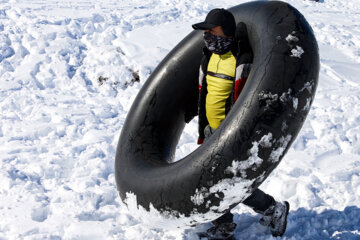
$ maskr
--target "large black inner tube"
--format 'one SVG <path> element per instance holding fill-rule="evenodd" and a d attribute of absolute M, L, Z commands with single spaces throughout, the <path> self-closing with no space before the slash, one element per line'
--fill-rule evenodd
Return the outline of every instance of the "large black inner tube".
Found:
<path fill-rule="evenodd" d="M 316 90 L 319 71 L 319 59 L 317 43 L 311 28 L 305 19 L 295 8 L 284 2 L 271 1 L 269 2 L 252 2 L 239 5 L 229 9 L 234 15 L 237 23 L 244 22 L 247 26 L 250 43 L 254 53 L 254 61 L 249 78 L 239 98 L 226 118 L 209 140 L 187 156 L 175 163 L 171 163 L 178 142 L 185 124 L 185 116 L 197 103 L 198 71 L 203 49 L 202 32 L 194 31 L 182 40 L 163 60 L 145 83 L 134 102 L 123 126 L 116 153 L 115 172 L 117 187 L 123 201 L 146 211 L 153 210 L 168 219 L 182 220 L 172 225 L 188 226 L 214 219 L 244 200 L 257 188 L 278 164 L 296 137 L 309 111 Z M 157 224 L 154 217 L 152 223 Z"/>

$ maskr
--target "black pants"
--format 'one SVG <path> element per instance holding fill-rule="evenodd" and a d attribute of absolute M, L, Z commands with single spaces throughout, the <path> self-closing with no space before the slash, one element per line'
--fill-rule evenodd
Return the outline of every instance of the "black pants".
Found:
<path fill-rule="evenodd" d="M 265 193 L 259 189 L 256 189 L 248 198 L 243 201 L 243 205 L 244 204 L 250 207 L 256 212 L 260 213 L 263 212 L 271 206 L 271 205 L 275 204 L 275 201 L 273 197 Z M 229 210 L 228 212 L 223 215 L 217 219 L 212 222 L 216 225 L 223 223 L 229 223 L 233 221 L 233 214 L 231 214 Z M 208 125 L 205 129 L 204 132 L 205 136 L 205 140 L 212 135 L 215 130 L 213 129 Z"/>
<path fill-rule="evenodd" d="M 276 203 L 273 197 L 265 193 L 259 189 L 256 189 L 249 197 L 242 202 L 244 204 L 252 208 L 255 212 L 262 213 L 272 205 Z M 213 225 L 218 225 L 222 223 L 229 223 L 233 222 L 233 214 L 229 211 L 217 219 L 213 221 Z"/>

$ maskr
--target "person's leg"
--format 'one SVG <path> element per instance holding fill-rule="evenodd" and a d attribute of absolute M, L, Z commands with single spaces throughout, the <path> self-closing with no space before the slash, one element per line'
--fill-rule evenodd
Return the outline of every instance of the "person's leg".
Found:
<path fill-rule="evenodd" d="M 259 213 L 264 213 L 269 207 L 274 205 L 275 201 L 273 197 L 269 195 L 258 189 L 256 189 L 251 196 L 250 196 L 244 201 L 243 202 L 244 204 L 250 207 L 255 211 Z M 222 223 L 228 223 L 233 222 L 233 214 L 229 211 L 217 219 L 211 222 L 216 226 L 221 224 Z"/>
<path fill-rule="evenodd" d="M 243 201 L 244 204 L 252 208 L 256 212 L 260 213 L 264 216 L 260 220 L 260 224 L 270 227 L 271 232 L 274 237 L 281 236 L 285 233 L 286 229 L 287 221 L 287 216 L 289 212 L 289 203 L 285 201 L 284 203 L 276 202 L 272 196 L 265 193 L 259 189 L 256 189 L 248 198 Z M 207 230 L 209 235 L 217 236 L 218 235 L 224 235 L 224 233 L 228 233 L 225 235 L 232 235 L 237 225 L 233 221 L 233 214 L 229 211 L 217 219 L 211 222 L 215 226 Z M 208 125 L 204 130 L 205 139 L 203 140 L 205 141 L 214 133 L 215 129 L 213 129 Z"/>
<path fill-rule="evenodd" d="M 248 206 L 255 210 L 255 211 L 259 213 L 263 213 L 271 206 L 275 204 L 275 201 L 273 197 L 269 195 L 258 189 L 256 189 L 253 193 L 253 194 L 248 197 L 243 203 Z M 222 223 L 228 223 L 233 222 L 233 214 L 229 211 L 211 223 L 215 224 L 213 225 L 218 225 Z"/>
<path fill-rule="evenodd" d="M 250 207 L 256 212 L 260 213 L 264 213 L 269 207 L 275 204 L 275 200 L 272 196 L 265 193 L 259 189 L 256 189 L 248 198 L 243 201 L 244 204 Z"/>
<path fill-rule="evenodd" d="M 287 201 L 283 202 L 276 202 L 274 198 L 271 196 L 258 189 L 256 189 L 243 203 L 248 206 L 252 208 L 254 211 L 259 213 L 263 215 L 259 221 L 262 225 L 270 227 L 271 232 L 274 237 L 281 236 L 285 233 L 286 229 L 287 222 L 287 218 L 289 211 L 289 204 Z"/>
<path fill-rule="evenodd" d="M 237 225 L 233 221 L 233 213 L 232 215 L 229 211 L 217 219 L 211 222 L 214 226 L 206 230 L 206 237 L 209 239 L 233 239 L 233 236 Z"/>
<path fill-rule="evenodd" d="M 233 214 L 229 211 L 225 213 L 225 214 L 213 221 L 212 222 L 213 225 L 217 226 L 224 223 L 232 223 L 233 221 Z"/>

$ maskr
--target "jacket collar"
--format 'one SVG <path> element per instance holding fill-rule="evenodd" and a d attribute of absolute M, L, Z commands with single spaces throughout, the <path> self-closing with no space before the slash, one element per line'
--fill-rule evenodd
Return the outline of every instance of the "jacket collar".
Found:
<path fill-rule="evenodd" d="M 234 42 L 231 46 L 230 50 L 235 57 L 237 57 L 238 51 L 238 47 L 236 42 Z M 211 51 L 206 48 L 208 47 L 204 47 L 203 49 L 203 53 L 206 57 L 207 59 L 211 59 L 210 58 L 212 54 L 212 52 Z"/>

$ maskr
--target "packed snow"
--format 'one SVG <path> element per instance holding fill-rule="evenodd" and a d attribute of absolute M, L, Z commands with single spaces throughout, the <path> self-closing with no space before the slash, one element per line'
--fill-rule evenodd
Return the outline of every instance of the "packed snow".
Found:
<path fill-rule="evenodd" d="M 217 7 L 227 8 L 245 2 L 244 0 L 108 0 L 102 1 L 86 0 L 39 0 L 35 1 L 17 0 L 0 0 L 0 239 L 171 239 L 198 240 L 196 233 L 212 226 L 208 223 L 188 229 L 169 230 L 148 227 L 120 202 L 114 176 L 114 163 L 117 141 L 127 114 L 137 93 L 156 66 L 179 41 L 192 31 L 191 24 L 204 20 L 208 11 Z M 272 195 L 278 200 L 288 200 L 291 206 L 287 230 L 283 239 L 360 239 L 360 9 L 359 0 L 322 0 L 318 2 L 302 0 L 286 0 L 301 12 L 312 26 L 320 48 L 321 67 L 318 90 L 308 117 L 296 140 L 280 164 L 261 186 L 262 190 Z M 233 209 L 237 225 L 235 239 L 272 239 L 270 231 L 258 223 L 260 216 L 242 204 Z M 177 149 L 175 158 L 179 159 L 196 149 L 197 125 L 196 119 L 186 126 Z M 293 57 L 301 57 L 302 49 L 294 48 Z M 294 98 L 294 109 L 298 104 Z"/>

